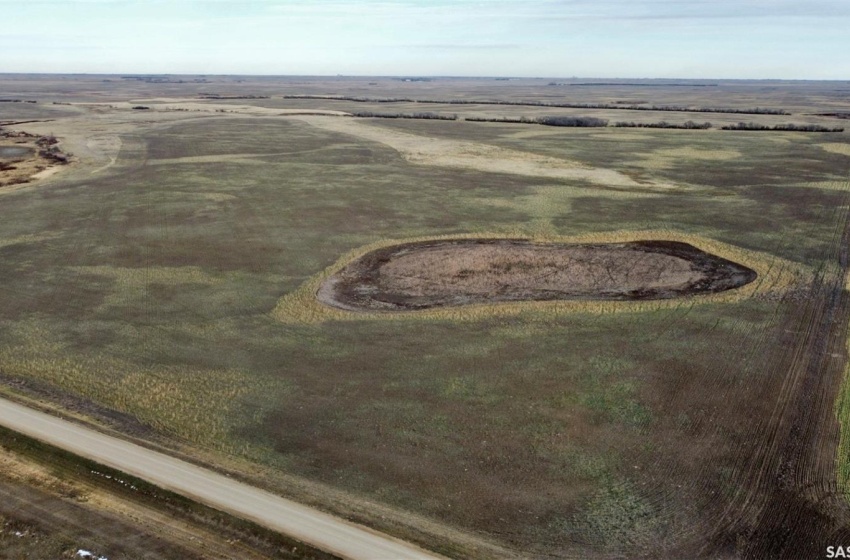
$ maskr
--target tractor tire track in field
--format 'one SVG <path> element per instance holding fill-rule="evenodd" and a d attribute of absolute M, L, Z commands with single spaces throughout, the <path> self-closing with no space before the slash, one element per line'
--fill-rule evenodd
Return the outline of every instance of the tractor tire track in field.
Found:
<path fill-rule="evenodd" d="M 850 224 L 848 220 L 849 192 L 836 217 L 835 261 L 840 265 L 840 274 L 822 269 L 816 276 L 805 298 L 801 314 L 787 318 L 785 328 L 793 332 L 801 328 L 793 348 L 777 348 L 777 353 L 790 352 L 790 358 L 776 360 L 776 364 L 789 363 L 786 371 L 774 373 L 785 375 L 772 417 L 752 433 L 761 443 L 749 459 L 740 483 L 742 490 L 731 501 L 707 552 L 710 556 L 736 549 L 743 558 L 825 558 L 826 547 L 850 544 L 850 506 L 838 489 L 836 475 L 836 454 L 839 435 L 834 406 L 842 383 L 850 299 L 844 286 L 849 263 Z"/>

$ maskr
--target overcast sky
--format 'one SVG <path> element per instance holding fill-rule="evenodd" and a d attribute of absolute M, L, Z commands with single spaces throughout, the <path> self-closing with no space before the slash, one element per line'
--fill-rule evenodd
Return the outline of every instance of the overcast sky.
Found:
<path fill-rule="evenodd" d="M 850 79 L 850 0 L 204 0 L 0 0 L 0 72 L 159 73 L 350 75 L 430 75 L 477 76 Z"/>

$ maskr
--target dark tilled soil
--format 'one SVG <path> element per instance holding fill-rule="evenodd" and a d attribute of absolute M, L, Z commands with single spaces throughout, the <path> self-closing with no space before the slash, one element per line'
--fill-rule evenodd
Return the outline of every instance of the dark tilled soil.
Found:
<path fill-rule="evenodd" d="M 370 252 L 326 280 L 317 293 L 319 300 L 328 305 L 352 310 L 391 311 L 511 301 L 665 299 L 701 293 L 725 291 L 748 284 L 756 278 L 756 273 L 747 267 L 704 252 L 686 243 L 667 241 L 644 241 L 610 244 L 541 244 L 515 239 L 463 239 L 402 244 Z"/>

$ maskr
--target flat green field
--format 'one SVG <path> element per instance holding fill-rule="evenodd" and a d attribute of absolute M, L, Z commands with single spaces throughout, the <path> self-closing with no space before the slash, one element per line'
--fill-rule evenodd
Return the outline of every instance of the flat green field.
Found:
<path fill-rule="evenodd" d="M 315 503 L 340 490 L 326 506 L 459 557 L 488 556 L 476 541 L 522 557 L 691 557 L 800 558 L 818 554 L 850 532 L 850 510 L 837 481 L 839 426 L 835 408 L 845 367 L 848 308 L 845 280 L 850 174 L 847 134 L 626 129 L 559 129 L 530 125 L 374 119 L 352 121 L 364 129 L 472 144 L 570 162 L 590 170 L 613 170 L 634 184 L 489 171 L 447 160 L 416 161 L 389 145 L 291 117 L 198 114 L 188 119 L 121 125 L 121 151 L 110 168 L 91 174 L 79 169 L 0 197 L 0 375 L 6 387 L 47 398 L 140 435 L 179 446 L 261 478 L 270 487 Z M 458 316 L 429 314 L 283 320 L 277 305 L 351 251 L 386 240 L 461 235 L 594 238 L 645 231 L 720 243 L 780 278 L 734 298 L 692 297 L 637 306 L 613 303 L 562 309 L 531 305 L 506 314 L 479 307 Z M 388 505 L 397 517 L 381 519 L 377 509 L 358 503 Z"/>

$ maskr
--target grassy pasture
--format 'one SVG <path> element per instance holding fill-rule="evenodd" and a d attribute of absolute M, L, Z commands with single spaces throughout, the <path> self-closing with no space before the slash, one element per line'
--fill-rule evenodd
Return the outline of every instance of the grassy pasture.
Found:
<path fill-rule="evenodd" d="M 283 119 L 226 118 L 126 134 L 119 161 L 106 173 L 6 196 L 0 209 L 0 371 L 5 379 L 44 382 L 75 397 L 130 415 L 166 437 L 227 458 L 240 458 L 432 518 L 506 545 L 522 556 L 609 557 L 652 552 L 675 557 L 798 552 L 846 522 L 847 512 L 834 504 L 818 525 L 785 531 L 782 519 L 764 519 L 763 510 L 813 511 L 835 482 L 836 425 L 831 402 L 820 401 L 815 416 L 801 416 L 807 394 L 834 396 L 843 366 L 846 317 L 829 314 L 845 284 L 839 258 L 850 198 L 850 159 L 839 149 L 824 150 L 821 137 L 796 134 L 673 131 L 567 130 L 524 137 L 516 126 L 472 123 L 380 122 L 409 132 L 482 142 L 687 185 L 679 192 L 635 193 L 576 182 L 411 164 L 385 146 Z M 757 269 L 770 283 L 726 297 L 558 308 L 530 305 L 474 310 L 462 316 L 439 312 L 379 318 L 323 311 L 308 299 L 314 280 L 363 250 L 403 239 L 487 235 L 551 239 L 616 240 L 653 233 L 689 241 Z M 839 358 L 825 361 L 818 340 L 832 341 L 840 330 Z M 820 432 L 809 438 L 786 437 L 797 423 Z"/>

